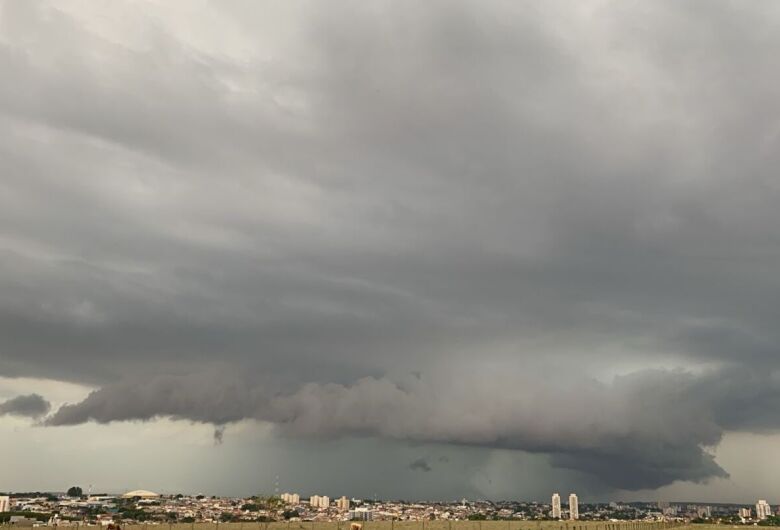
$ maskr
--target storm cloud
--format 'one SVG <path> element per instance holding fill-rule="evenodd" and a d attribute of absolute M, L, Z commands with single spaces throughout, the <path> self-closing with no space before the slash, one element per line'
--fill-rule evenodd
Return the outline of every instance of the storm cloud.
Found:
<path fill-rule="evenodd" d="M 505 449 L 547 455 L 554 466 L 581 472 L 610 487 L 633 490 L 729 476 L 711 455 L 726 432 L 772 432 L 780 428 L 780 289 L 778 95 L 774 74 L 780 12 L 773 4 L 495 2 L 222 4 L 68 5 L 37 1 L 1 3 L 0 25 L 0 199 L 0 375 L 76 382 L 96 388 L 84 401 L 64 404 L 44 420 L 50 426 L 173 418 L 215 425 L 215 442 L 224 426 L 249 419 L 271 425 L 277 435 L 316 441 L 358 436 L 398 441 Z"/>
<path fill-rule="evenodd" d="M 27 395 L 23 395 L 12 398 L 0 403 L 0 416 L 7 415 L 36 418 L 46 415 L 51 410 L 51 404 L 41 396 L 37 394 L 31 394 Z"/>
<path fill-rule="evenodd" d="M 452 385 L 452 376 L 429 380 L 413 377 L 399 385 L 385 378 L 363 378 L 350 385 L 309 383 L 291 393 L 272 395 L 238 377 L 230 382 L 215 374 L 181 377 L 150 377 L 102 387 L 78 404 L 64 406 L 46 421 L 50 425 L 71 425 L 91 421 L 148 420 L 161 416 L 218 424 L 250 418 L 275 425 L 279 435 L 317 439 L 330 439 L 348 436 L 373 436 L 399 440 L 511 449 L 550 455 L 554 465 L 593 474 L 610 487 L 631 490 L 659 487 L 680 479 L 699 483 L 710 478 L 728 476 L 706 449 L 715 447 L 726 430 L 775 429 L 780 419 L 776 414 L 752 421 L 743 411 L 767 406 L 774 411 L 780 402 L 780 382 L 774 377 L 744 371 L 735 373 L 718 370 L 699 375 L 679 371 L 647 370 L 615 378 L 611 384 L 564 375 L 548 380 L 520 374 L 480 374 L 488 384 Z M 202 380 L 217 384 L 198 384 Z"/>
<path fill-rule="evenodd" d="M 424 472 L 431 472 L 432 468 L 427 461 L 427 460 L 421 457 L 413 461 L 409 464 L 409 468 L 413 470 L 418 470 Z"/>

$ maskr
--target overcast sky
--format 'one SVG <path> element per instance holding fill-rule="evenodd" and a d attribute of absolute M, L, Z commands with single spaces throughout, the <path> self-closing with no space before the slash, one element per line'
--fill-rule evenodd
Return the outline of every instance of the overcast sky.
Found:
<path fill-rule="evenodd" d="M 0 7 L 0 453 L 12 457 L 0 480 L 0 489 L 67 489 L 69 485 L 244 495 L 281 490 L 338 495 L 433 499 L 469 497 L 548 499 L 551 491 L 577 491 L 583 500 L 636 498 L 775 502 L 780 420 L 780 180 L 780 69 L 780 4 L 773 2 L 344 1 L 324 2 L 191 1 L 129 2 L 6 0 Z"/>

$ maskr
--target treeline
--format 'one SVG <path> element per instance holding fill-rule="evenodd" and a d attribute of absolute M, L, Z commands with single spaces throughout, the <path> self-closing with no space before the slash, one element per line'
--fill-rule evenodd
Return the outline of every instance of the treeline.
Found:
<path fill-rule="evenodd" d="M 41 492 L 37 491 L 35 492 L 0 492 L 0 495 L 4 495 L 13 498 L 27 498 L 44 497 L 50 501 L 54 501 L 58 500 L 58 497 L 50 492 Z"/>
<path fill-rule="evenodd" d="M 4 512 L 0 513 L 0 523 L 8 523 L 12 516 L 23 516 L 29 518 L 35 519 L 39 521 L 44 522 L 48 521 L 51 517 L 51 513 L 36 512 L 24 511 L 13 511 L 9 512 Z"/>

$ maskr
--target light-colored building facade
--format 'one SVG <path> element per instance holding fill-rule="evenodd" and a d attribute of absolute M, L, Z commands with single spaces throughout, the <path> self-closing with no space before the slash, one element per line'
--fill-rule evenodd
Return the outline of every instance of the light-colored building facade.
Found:
<path fill-rule="evenodd" d="M 350 520 L 357 521 L 373 521 L 373 512 L 367 508 L 359 507 L 349 511 L 349 516 Z"/>
<path fill-rule="evenodd" d="M 740 508 L 739 511 L 739 516 L 744 519 L 750 519 L 752 515 L 752 512 L 750 508 Z"/>
<path fill-rule="evenodd" d="M 0 496 L 0 512 L 7 512 L 11 511 L 10 506 L 10 497 L 8 496 Z"/>
<path fill-rule="evenodd" d="M 561 519 L 561 503 L 560 496 L 557 492 L 552 495 L 552 500 L 551 504 L 552 508 L 551 513 L 551 517 L 555 519 Z"/>
<path fill-rule="evenodd" d="M 288 504 L 295 505 L 300 504 L 300 498 L 299 494 L 295 493 L 290 493 L 284 492 L 281 496 L 282 501 Z"/>
<path fill-rule="evenodd" d="M 330 500 L 328 496 L 323 496 L 315 495 L 310 498 L 310 504 L 311 508 L 326 509 L 330 506 Z"/>
<path fill-rule="evenodd" d="M 337 508 L 341 511 L 349 511 L 350 507 L 350 500 L 345 496 L 340 497 L 342 498 L 337 499 L 336 504 L 337 502 Z"/>
<path fill-rule="evenodd" d="M 579 518 L 578 501 L 578 496 L 574 493 L 569 494 L 569 519 L 573 520 L 577 520 Z"/>
<path fill-rule="evenodd" d="M 766 500 L 759 500 L 756 504 L 756 519 L 763 520 L 772 515 L 771 507 Z"/>

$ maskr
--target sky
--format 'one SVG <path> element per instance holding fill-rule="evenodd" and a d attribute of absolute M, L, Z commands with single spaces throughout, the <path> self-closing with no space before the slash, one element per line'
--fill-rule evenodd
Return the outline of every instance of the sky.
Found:
<path fill-rule="evenodd" d="M 780 418 L 780 277 L 780 180 L 780 82 L 774 50 L 780 48 L 780 5 L 775 2 L 492 1 L 84 1 L 4 0 L 0 2 L 0 402 L 0 452 L 7 457 L 0 490 L 83 488 L 244 495 L 279 491 L 407 499 L 548 499 L 552 491 L 576 491 L 583 501 L 626 499 L 754 502 L 776 491 Z"/>

